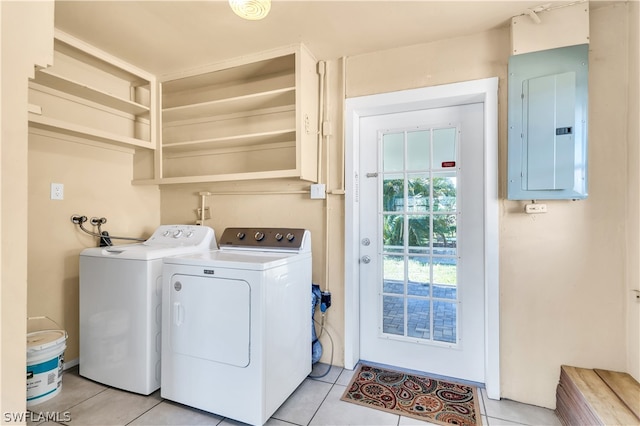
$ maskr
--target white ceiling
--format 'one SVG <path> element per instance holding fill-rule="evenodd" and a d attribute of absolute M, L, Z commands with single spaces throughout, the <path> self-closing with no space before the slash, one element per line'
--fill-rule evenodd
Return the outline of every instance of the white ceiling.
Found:
<path fill-rule="evenodd" d="M 475 1 L 381 0 L 373 1 L 357 0 L 343 1 L 273 0 L 270 14 L 263 21 L 246 21 L 236 16 L 230 9 L 226 0 L 192 1 L 179 0 L 167 1 L 62 1 L 56 0 L 55 23 L 56 27 L 89 43 L 159 76 L 210 64 L 227 59 L 300 42 L 304 43 L 318 59 L 327 60 L 476 33 L 509 24 L 511 17 L 522 14 L 526 9 L 550 2 L 545 0 Z"/>

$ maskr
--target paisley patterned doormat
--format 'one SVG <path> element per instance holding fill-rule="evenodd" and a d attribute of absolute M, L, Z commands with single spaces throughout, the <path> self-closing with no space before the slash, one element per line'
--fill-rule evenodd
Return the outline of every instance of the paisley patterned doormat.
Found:
<path fill-rule="evenodd" d="M 365 365 L 360 365 L 353 377 L 351 382 L 341 399 L 345 401 L 396 414 L 443 425 L 478 426 L 482 424 L 476 387 L 452 382 Z"/>

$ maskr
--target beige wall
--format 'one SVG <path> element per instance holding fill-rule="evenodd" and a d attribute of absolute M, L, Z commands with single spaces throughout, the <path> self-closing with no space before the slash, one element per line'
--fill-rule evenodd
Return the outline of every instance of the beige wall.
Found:
<path fill-rule="evenodd" d="M 1 1 L 0 6 L 0 133 L 0 253 L 1 257 L 0 276 L 0 413 L 12 412 L 17 413 L 24 412 L 26 405 L 25 369 L 26 363 L 26 346 L 25 333 L 26 329 L 27 231 L 27 103 L 26 80 L 32 75 L 35 64 L 44 66 L 52 61 L 53 1 L 29 2 L 11 2 Z M 16 43 L 17 40 L 28 40 L 28 43 Z M 6 420 L 3 414 L 0 423 Z"/>
<path fill-rule="evenodd" d="M 627 218 L 629 227 L 627 233 L 627 272 L 628 300 L 627 307 L 628 323 L 627 338 L 628 344 L 627 371 L 640 382 L 640 300 L 635 298 L 640 296 L 635 294 L 632 290 L 640 290 L 640 147 L 640 93 L 640 2 L 631 2 L 629 6 L 629 48 L 628 135 L 628 199 Z"/>
<path fill-rule="evenodd" d="M 560 201 L 548 202 L 549 214 L 529 216 L 522 213 L 523 203 L 506 200 L 506 76 L 509 51 L 509 34 L 506 28 L 478 35 L 349 58 L 347 65 L 347 97 L 496 76 L 500 77 L 499 166 L 501 207 L 500 220 L 501 380 L 503 397 L 547 407 L 555 407 L 555 390 L 561 364 L 624 370 L 626 366 L 626 327 L 625 310 L 627 292 L 625 288 L 627 173 L 627 97 L 629 41 L 627 31 L 627 4 L 618 4 L 591 11 L 589 159 L 590 196 L 582 202 Z"/>
<path fill-rule="evenodd" d="M 160 220 L 159 190 L 154 186 L 132 186 L 133 160 L 133 150 L 121 149 L 106 145 L 93 145 L 79 140 L 39 131 L 29 134 L 28 170 L 29 205 L 28 222 L 28 316 L 47 316 L 59 324 L 69 334 L 65 356 L 67 362 L 79 358 L 79 327 L 78 278 L 79 254 L 83 248 L 97 246 L 98 239 L 81 232 L 69 219 L 74 213 L 89 217 L 106 217 L 109 221 L 101 228 L 116 236 L 148 237 L 158 225 Z M 64 200 L 50 200 L 50 186 L 52 182 L 64 184 Z M 114 240 L 113 244 L 126 244 L 132 241 Z M 95 230 L 89 223 L 85 223 L 85 228 Z"/>
<path fill-rule="evenodd" d="M 445 40 L 433 43 L 405 47 L 347 58 L 346 93 L 347 98 L 386 92 L 499 76 L 501 86 L 506 86 L 505 81 L 510 44 L 509 32 L 508 28 L 504 28 L 472 36 Z M 504 96 L 501 103 L 506 115 Z"/>

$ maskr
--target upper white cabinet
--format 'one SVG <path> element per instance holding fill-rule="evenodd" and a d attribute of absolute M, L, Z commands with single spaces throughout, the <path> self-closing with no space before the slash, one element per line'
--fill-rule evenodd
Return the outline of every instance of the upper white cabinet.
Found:
<path fill-rule="evenodd" d="M 82 142 L 88 141 L 134 149 L 134 184 L 172 184 L 274 178 L 296 178 L 317 182 L 318 144 L 318 76 L 315 58 L 303 45 L 299 44 L 215 64 L 196 70 L 158 78 L 99 49 L 56 29 L 53 66 L 36 70 L 35 76 L 29 83 L 29 124 L 32 132 L 42 132 Z"/>
<path fill-rule="evenodd" d="M 157 94 L 157 83 L 155 77 L 113 56 L 67 34 L 56 30 L 54 44 L 54 58 L 52 67 L 37 70 L 34 78 L 29 84 L 29 124 L 32 129 L 40 129 L 87 140 L 149 151 L 155 150 L 158 137 L 157 119 L 159 106 Z M 152 177 L 152 172 L 147 172 L 143 176 Z"/>
<path fill-rule="evenodd" d="M 152 182 L 161 184 L 222 181 L 270 178 L 295 177 L 310 181 L 317 181 L 318 117 L 318 77 L 315 59 L 303 45 L 299 44 L 257 55 L 224 62 L 193 72 L 162 78 L 162 143 L 156 155 L 156 164 L 161 173 Z M 152 183 L 141 179 L 138 183 Z"/>

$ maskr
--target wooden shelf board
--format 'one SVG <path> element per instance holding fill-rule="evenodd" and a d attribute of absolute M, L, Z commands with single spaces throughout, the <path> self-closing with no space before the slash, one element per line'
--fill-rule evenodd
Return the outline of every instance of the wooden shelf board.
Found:
<path fill-rule="evenodd" d="M 202 150 L 236 147 L 252 147 L 290 140 L 295 141 L 295 129 L 285 129 L 280 131 L 265 132 L 250 134 L 191 141 L 168 143 L 163 144 L 163 151 L 170 152 L 181 152 L 190 151 L 195 149 Z"/>
<path fill-rule="evenodd" d="M 178 93 L 196 88 L 224 84 L 230 81 L 234 82 L 253 79 L 267 75 L 279 74 L 289 71 L 293 71 L 295 67 L 295 50 L 292 46 L 283 51 L 275 53 L 266 52 L 267 56 L 259 59 L 239 58 L 230 61 L 226 60 L 210 66 L 208 70 L 201 70 L 184 73 L 184 72 L 165 77 L 163 81 L 163 92 L 170 93 Z"/>
<path fill-rule="evenodd" d="M 56 28 L 54 31 L 54 50 L 79 62 L 102 70 L 121 79 L 130 81 L 132 85 L 137 86 L 145 84 L 155 79 L 154 75 L 131 64 L 71 35 L 64 32 Z"/>
<path fill-rule="evenodd" d="M 34 127 L 46 130 L 54 131 L 58 133 L 65 134 L 77 137 L 86 138 L 94 141 L 110 143 L 128 147 L 136 147 L 154 150 L 155 148 L 151 142 L 111 133 L 59 120 L 30 113 L 29 116 L 29 124 Z"/>
<path fill-rule="evenodd" d="M 287 87 L 280 89 L 264 92 L 196 104 L 167 108 L 163 110 L 163 122 L 169 122 L 225 114 L 262 109 L 271 106 L 281 106 L 295 103 L 295 87 Z"/>
<path fill-rule="evenodd" d="M 168 128 L 195 125 L 206 123 L 219 122 L 229 120 L 242 119 L 251 117 L 276 114 L 291 113 L 291 117 L 295 117 L 295 105 L 283 105 L 285 106 L 272 107 L 249 111 L 244 111 L 227 114 L 220 114 L 213 117 L 203 117 L 179 120 L 168 122 L 163 122 L 163 130 Z"/>
<path fill-rule="evenodd" d="M 77 96 L 109 107 L 136 115 L 141 114 L 149 113 L 150 108 L 132 101 L 115 96 L 111 94 L 81 83 L 55 74 L 49 71 L 40 70 L 33 81 L 39 84 Z"/>
<path fill-rule="evenodd" d="M 180 184 L 199 183 L 220 182 L 240 180 L 269 179 L 295 177 L 299 177 L 300 173 L 295 169 L 287 169 L 285 170 L 278 170 L 255 172 L 236 173 L 212 175 L 176 177 L 165 177 L 158 180 L 154 179 L 134 180 L 133 184 L 156 184 L 161 185 Z"/>
<path fill-rule="evenodd" d="M 295 149 L 295 141 L 288 142 L 279 142 L 250 146 L 240 146 L 238 147 L 234 146 L 222 147 L 211 149 L 192 150 L 164 153 L 164 159 L 169 160 L 181 158 L 188 158 L 208 156 L 217 156 L 225 154 L 242 153 L 289 148 L 290 149 Z"/>

